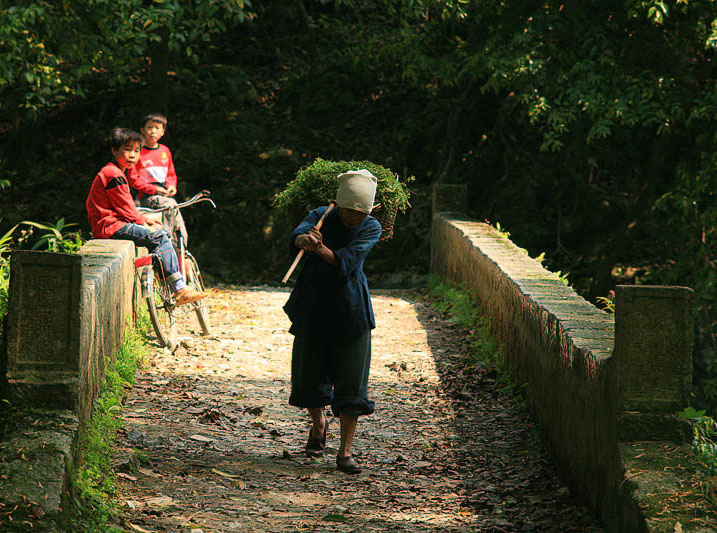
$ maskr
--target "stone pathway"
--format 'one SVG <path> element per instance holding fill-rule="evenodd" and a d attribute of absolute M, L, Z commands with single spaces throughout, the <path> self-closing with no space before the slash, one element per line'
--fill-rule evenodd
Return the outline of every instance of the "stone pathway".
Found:
<path fill-rule="evenodd" d="M 305 413 L 288 405 L 292 335 L 287 334 L 289 323 L 281 309 L 289 294 L 284 288 L 215 288 L 212 304 L 213 337 L 201 337 L 194 316 L 180 317 L 182 344 L 174 354 L 156 347 L 126 404 L 124 434 L 113 458 L 120 477 L 120 501 L 124 510 L 124 527 L 130 531 L 222 532 L 249 531 L 602 531 L 561 485 L 522 410 L 513 399 L 503 393 L 493 376 L 478 373 L 464 364 L 464 333 L 446 318 L 433 312 L 419 292 L 374 292 L 373 300 L 378 328 L 374 331 L 370 394 L 376 403 L 376 414 L 360 419 L 353 451 L 366 468 L 359 476 L 348 476 L 335 470 L 334 456 L 338 443 L 338 420 L 332 420 L 328 436 L 329 453 L 321 459 L 308 459 L 301 454 L 310 427 Z"/>

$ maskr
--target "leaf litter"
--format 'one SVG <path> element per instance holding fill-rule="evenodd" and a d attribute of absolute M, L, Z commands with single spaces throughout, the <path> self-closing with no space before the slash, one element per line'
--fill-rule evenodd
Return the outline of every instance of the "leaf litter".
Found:
<path fill-rule="evenodd" d="M 296 531 L 602 531 L 601 527 L 573 497 L 558 477 L 526 414 L 489 371 L 466 364 L 465 332 L 433 309 L 420 291 L 374 291 L 373 302 L 377 326 L 373 333 L 370 395 L 376 402 L 376 413 L 359 420 L 353 453 L 364 466 L 363 474 L 348 477 L 336 470 L 334 459 L 339 443 L 338 420 L 331 419 L 325 457 L 311 460 L 302 454 L 310 423 L 304 411 L 289 406 L 291 342 L 289 323 L 282 310 L 289 291 L 270 287 L 219 287 L 212 290 L 211 313 L 214 335 L 203 337 L 193 316 L 180 317 L 181 346 L 173 353 L 158 347 L 152 350 L 151 363 L 139 375 L 124 409 L 125 429 L 115 452 L 115 464 L 121 463 L 126 471 L 118 480 L 124 523 L 135 531 L 181 532 Z"/>

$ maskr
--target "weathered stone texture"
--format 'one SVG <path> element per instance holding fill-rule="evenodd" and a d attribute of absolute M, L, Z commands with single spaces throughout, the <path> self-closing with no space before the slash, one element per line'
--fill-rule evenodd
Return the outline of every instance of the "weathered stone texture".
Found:
<path fill-rule="evenodd" d="M 78 255 L 25 251 L 14 251 L 11 260 L 11 270 L 7 359 L 7 379 L 9 399 L 21 407 L 48 407 L 76 410 L 82 421 L 88 416 L 105 370 L 105 359 L 115 354 L 124 342 L 126 321 L 133 316 L 135 307 L 133 300 L 134 272 L 134 246 L 130 241 L 94 240 L 87 243 Z"/>
<path fill-rule="evenodd" d="M 582 497 L 596 509 L 606 508 L 615 513 L 609 487 L 614 486 L 618 470 L 617 431 L 614 414 L 616 409 L 616 368 L 611 357 L 614 341 L 614 323 L 609 315 L 597 309 L 561 282 L 557 275 L 547 270 L 489 225 L 473 221 L 433 216 L 431 269 L 446 278 L 463 284 L 476 295 L 484 314 L 491 319 L 491 329 L 500 345 L 507 369 L 525 396 L 532 414 L 538 421 L 557 458 L 562 471 Z"/>
<path fill-rule="evenodd" d="M 4 460 L 0 466 L 0 471 L 10 482 L 0 488 L 0 499 L 11 502 L 36 501 L 52 520 L 68 507 L 68 475 L 76 458 L 76 443 L 79 432 L 90 415 L 93 401 L 97 398 L 108 360 L 116 355 L 124 343 L 129 321 L 136 318 L 139 300 L 135 286 L 135 248 L 133 242 L 114 240 L 91 240 L 76 255 L 41 252 L 17 251 L 12 254 L 6 357 L 6 388 L 8 397 L 24 418 L 12 421 L 14 429 L 6 434 L 0 447 Z"/>
<path fill-rule="evenodd" d="M 577 493 L 602 517 L 609 530 L 640 530 L 638 505 L 622 498 L 623 491 L 617 490 L 625 472 L 617 443 L 628 440 L 679 440 L 689 434 L 689 427 L 673 413 L 688 404 L 691 380 L 692 290 L 673 287 L 618 287 L 615 319 L 587 302 L 491 226 L 473 220 L 456 218 L 450 213 L 434 213 L 431 240 L 431 271 L 463 285 L 477 297 L 482 313 L 491 319 L 491 331 L 500 345 L 507 370 L 524 395 L 562 471 Z"/>
<path fill-rule="evenodd" d="M 689 404 L 692 377 L 693 311 L 693 290 L 684 287 L 654 286 L 619 286 L 616 290 L 616 330 L 620 379 L 620 402 L 623 410 L 630 411 L 673 413 Z"/>
<path fill-rule="evenodd" d="M 0 498 L 5 501 L 22 505 L 37 505 L 46 513 L 55 516 L 65 510 L 68 504 L 69 476 L 74 464 L 74 448 L 78 434 L 79 424 L 76 414 L 70 411 L 53 409 L 49 410 L 35 410 L 19 415 L 19 419 L 13 421 L 14 430 L 0 444 L 0 455 L 4 458 L 0 463 L 0 474 L 4 481 L 0 489 Z"/>
<path fill-rule="evenodd" d="M 7 371 L 12 374 L 24 373 L 29 377 L 36 373 L 39 377 L 49 371 L 77 371 L 79 359 L 71 354 L 79 352 L 79 300 L 82 288 L 82 258 L 77 255 L 27 251 L 17 251 L 12 254 L 10 287 Z"/>
<path fill-rule="evenodd" d="M 80 413 L 81 421 L 89 412 L 89 404 L 97 397 L 102 378 L 105 372 L 107 359 L 115 357 L 123 345 L 129 323 L 135 319 L 137 310 L 136 303 L 133 299 L 135 292 L 135 247 L 131 241 L 99 240 L 91 240 L 79 251 L 83 257 L 83 296 L 81 304 L 82 313 L 80 338 L 83 346 L 81 361 L 80 397 L 83 403 Z"/>

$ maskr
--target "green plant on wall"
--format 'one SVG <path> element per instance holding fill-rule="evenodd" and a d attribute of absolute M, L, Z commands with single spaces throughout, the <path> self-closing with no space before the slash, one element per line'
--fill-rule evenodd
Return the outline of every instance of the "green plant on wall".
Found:
<path fill-rule="evenodd" d="M 429 287 L 436 300 L 433 304 L 436 309 L 451 315 L 453 321 L 467 328 L 469 334 L 467 340 L 471 348 L 470 357 L 474 365 L 493 367 L 497 369 L 502 368 L 502 359 L 500 349 L 490 330 L 490 320 L 481 314 L 476 297 L 464 287 L 447 282 L 436 275 L 432 275 L 429 280 Z"/>
<path fill-rule="evenodd" d="M 47 251 L 54 252 L 77 252 L 84 242 L 78 233 L 67 232 L 67 229 L 79 225 L 74 223 L 66 224 L 64 218 L 60 218 L 54 225 L 47 223 L 41 223 L 30 221 L 24 221 L 21 223 L 46 231 L 31 248 L 35 250 L 46 247 Z"/>
<path fill-rule="evenodd" d="M 717 475 L 717 424 L 714 419 L 706 415 L 706 410 L 697 410 L 692 407 L 688 407 L 678 413 L 681 417 L 690 421 L 692 425 L 693 433 L 693 439 L 692 446 L 696 453 L 697 460 L 708 473 L 709 475 L 713 476 Z"/>
<path fill-rule="evenodd" d="M 609 297 L 596 297 L 597 302 L 601 305 L 603 310 L 611 315 L 615 315 L 615 303 L 613 299 Z"/>
<path fill-rule="evenodd" d="M 0 239 L 0 325 L 2 321 L 1 318 L 5 313 L 7 307 L 9 288 L 9 262 L 8 255 L 11 249 L 12 243 L 12 235 L 17 226 L 13 226 L 10 230 L 5 233 Z"/>
<path fill-rule="evenodd" d="M 392 171 L 382 166 L 366 161 L 329 161 L 318 158 L 310 165 L 299 170 L 294 180 L 288 183 L 286 189 L 274 196 L 274 205 L 279 211 L 293 220 L 299 217 L 303 217 L 310 210 L 327 204 L 330 200 L 335 198 L 338 185 L 337 176 L 342 173 L 351 170 L 365 169 L 371 172 L 378 180 L 378 184 L 375 201 L 377 210 L 381 209 L 388 212 L 394 209 L 404 213 L 409 206 L 409 192 Z M 412 175 L 404 181 L 409 184 L 413 179 Z"/>

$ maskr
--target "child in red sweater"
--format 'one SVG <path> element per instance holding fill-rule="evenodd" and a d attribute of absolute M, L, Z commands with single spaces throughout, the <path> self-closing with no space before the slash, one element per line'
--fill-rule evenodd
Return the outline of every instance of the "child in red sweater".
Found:
<path fill-rule="evenodd" d="M 160 222 L 146 219 L 140 214 L 135 205 L 128 184 L 127 175 L 137 162 L 140 154 L 141 136 L 135 131 L 122 128 L 114 128 L 110 135 L 110 144 L 114 159 L 102 168 L 93 181 L 86 203 L 89 220 L 94 238 L 106 238 L 130 240 L 139 246 L 143 246 L 159 257 L 164 273 L 171 287 L 175 292 L 176 305 L 181 305 L 204 298 L 206 294 L 185 286 L 185 282 L 179 269 L 178 259 L 169 237 Z"/>
<path fill-rule="evenodd" d="M 177 192 L 177 177 L 171 152 L 167 146 L 159 143 L 165 132 L 167 124 L 167 118 L 159 113 L 150 113 L 143 118 L 143 126 L 139 129 L 143 137 L 143 141 L 139 159 L 129 176 L 131 187 L 136 190 L 141 204 L 154 209 L 177 206 L 177 201 L 173 198 Z M 175 240 L 175 230 L 180 231 L 186 245 L 188 236 L 182 215 L 178 210 L 163 210 L 163 225 L 169 232 L 171 238 Z"/>

